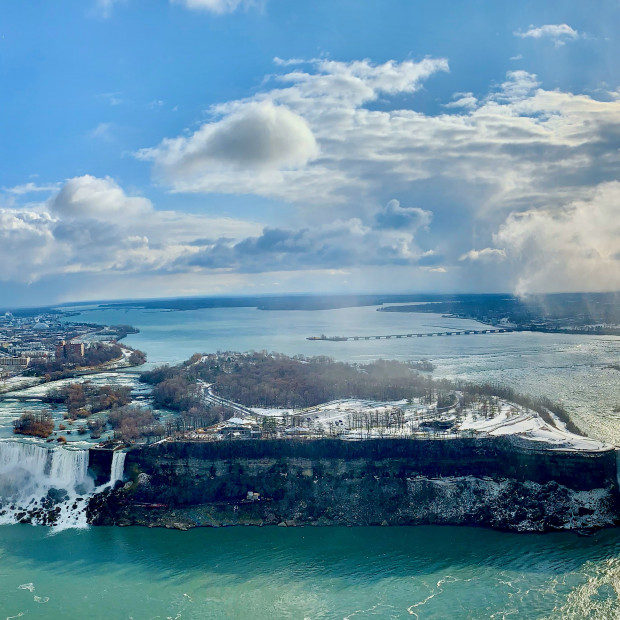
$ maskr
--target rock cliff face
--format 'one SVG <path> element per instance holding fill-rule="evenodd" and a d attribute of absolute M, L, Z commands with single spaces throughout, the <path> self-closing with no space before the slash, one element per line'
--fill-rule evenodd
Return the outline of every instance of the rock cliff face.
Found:
<path fill-rule="evenodd" d="M 380 440 L 350 443 L 337 440 L 194 443 L 166 443 L 129 452 L 125 472 L 131 483 L 110 493 L 94 497 L 89 504 L 89 522 L 96 524 L 131 524 L 185 528 L 198 526 L 245 525 L 382 525 L 449 524 L 477 525 L 516 531 L 540 531 L 598 528 L 616 524 L 619 505 L 615 451 L 590 453 L 562 452 L 540 449 L 540 444 L 504 438 L 496 439 L 422 440 Z M 248 500 L 249 491 L 260 494 L 258 499 Z"/>

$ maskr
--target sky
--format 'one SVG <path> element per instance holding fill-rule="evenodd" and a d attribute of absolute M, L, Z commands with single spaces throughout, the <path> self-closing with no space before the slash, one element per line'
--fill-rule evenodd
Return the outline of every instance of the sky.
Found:
<path fill-rule="evenodd" d="M 30 0 L 0 4 L 0 300 L 5 305 L 39 305 L 80 300 L 318 292 L 508 292 L 516 294 L 620 290 L 620 19 L 619 0 L 572 1 L 412 0 Z"/>

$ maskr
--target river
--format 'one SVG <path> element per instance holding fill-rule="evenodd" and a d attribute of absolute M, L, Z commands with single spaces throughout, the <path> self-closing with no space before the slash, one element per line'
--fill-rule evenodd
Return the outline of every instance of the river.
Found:
<path fill-rule="evenodd" d="M 50 534 L 43 528 L 8 526 L 0 529 L 0 608 L 5 617 L 38 620 L 64 620 L 68 618 L 119 620 L 294 619 L 298 620 L 386 618 L 453 619 L 551 618 L 559 620 L 618 619 L 617 587 L 620 576 L 620 533 L 608 530 L 586 539 L 570 534 L 520 535 L 465 528 L 444 527 L 386 528 L 239 528 L 193 530 L 186 532 L 140 528 L 99 528 Z"/>
<path fill-rule="evenodd" d="M 202 529 L 183 532 L 142 528 L 94 528 L 56 532 L 46 527 L 0 526 L 0 618 L 50 619 L 71 618 L 144 620 L 231 619 L 311 619 L 416 618 L 423 619 L 500 618 L 615 619 L 620 618 L 620 531 L 606 530 L 584 539 L 573 534 L 517 535 L 472 528 L 433 527 L 337 528 L 244 528 Z M 349 342 L 307 341 L 306 336 L 406 333 L 474 328 L 480 324 L 435 315 L 383 313 L 367 308 L 306 312 L 263 312 L 245 307 L 175 312 L 132 310 L 85 310 L 78 320 L 112 324 L 131 323 L 142 330 L 125 341 L 148 352 L 150 365 L 179 362 L 195 352 L 262 349 L 290 354 L 327 355 L 347 361 L 363 361 L 379 357 L 416 360 L 429 359 L 438 366 L 434 376 L 505 382 L 523 391 L 563 401 L 578 423 L 592 435 L 620 445 L 619 415 L 612 410 L 620 404 L 620 373 L 607 367 L 618 360 L 620 338 L 521 333 Z"/>
<path fill-rule="evenodd" d="M 315 335 L 379 335 L 479 329 L 483 326 L 475 321 L 443 317 L 436 314 L 377 312 L 375 306 L 321 311 L 262 311 L 252 308 L 218 308 L 178 312 L 136 309 L 84 311 L 76 320 L 109 324 L 132 324 L 142 331 L 126 338 L 125 343 L 148 352 L 149 365 L 181 362 L 197 352 L 264 350 L 288 354 L 328 355 L 342 361 L 363 362 L 381 357 L 402 360 L 431 360 L 437 368 L 433 376 L 464 379 L 476 382 L 500 382 L 528 394 L 548 397 L 554 401 L 563 403 L 579 427 L 592 437 L 620 445 L 620 411 L 614 411 L 620 404 L 620 372 L 609 365 L 620 362 L 620 337 L 520 332 L 497 334 L 343 342 L 309 341 L 306 337 Z"/>

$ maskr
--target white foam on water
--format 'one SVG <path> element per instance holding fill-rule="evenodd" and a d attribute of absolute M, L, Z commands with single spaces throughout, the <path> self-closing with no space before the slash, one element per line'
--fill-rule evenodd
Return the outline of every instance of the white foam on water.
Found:
<path fill-rule="evenodd" d="M 595 618 L 599 620 L 617 620 L 620 616 L 620 558 L 614 557 L 598 563 L 588 561 L 580 570 L 582 583 L 574 587 L 563 602 L 555 608 L 550 615 L 540 620 L 581 620 L 585 618 Z"/>
<path fill-rule="evenodd" d="M 45 524 L 47 516 L 52 509 L 55 513 L 54 532 L 70 528 L 88 528 L 86 512 L 88 502 L 93 495 L 114 487 L 117 482 L 123 479 L 126 453 L 119 450 L 113 452 L 109 481 L 95 488 L 93 479 L 88 474 L 89 450 L 62 446 L 50 446 L 34 442 L 7 440 L 0 442 L 0 525 L 18 523 L 27 515 L 33 525 Z"/>

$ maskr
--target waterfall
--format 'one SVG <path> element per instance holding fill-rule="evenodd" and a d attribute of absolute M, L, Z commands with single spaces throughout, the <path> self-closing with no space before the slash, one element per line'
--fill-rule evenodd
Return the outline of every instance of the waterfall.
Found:
<path fill-rule="evenodd" d="M 27 522 L 35 524 L 52 524 L 60 528 L 86 526 L 86 505 L 89 496 L 94 490 L 93 480 L 88 476 L 89 451 L 58 446 L 53 447 L 33 442 L 6 440 L 0 442 L 0 524 Z"/>
<path fill-rule="evenodd" d="M 33 443 L 25 443 L 4 441 L 0 443 L 0 497 L 3 497 L 8 491 L 9 484 L 14 478 L 14 474 L 18 468 L 29 473 L 31 478 L 38 480 L 43 478 L 48 468 L 49 456 L 49 449 Z"/>
<path fill-rule="evenodd" d="M 125 458 L 126 458 L 126 453 L 120 450 L 118 450 L 113 453 L 111 467 L 111 474 L 110 479 L 109 486 L 114 486 L 116 482 L 123 479 Z"/>
<path fill-rule="evenodd" d="M 63 488 L 75 486 L 84 482 L 87 478 L 87 473 L 89 461 L 89 454 L 87 450 L 69 450 L 63 448 L 54 450 L 51 454 L 51 461 L 49 477 L 54 486 Z"/>

